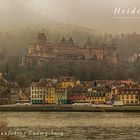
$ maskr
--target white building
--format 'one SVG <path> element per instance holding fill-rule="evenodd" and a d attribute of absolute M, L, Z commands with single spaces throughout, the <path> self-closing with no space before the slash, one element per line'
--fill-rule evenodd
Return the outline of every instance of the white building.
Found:
<path fill-rule="evenodd" d="M 45 97 L 47 90 L 46 84 L 37 82 L 33 82 L 31 85 L 31 90 L 30 88 L 31 92 L 30 90 L 31 94 L 31 103 L 34 104 L 41 104 L 45 103 Z"/>

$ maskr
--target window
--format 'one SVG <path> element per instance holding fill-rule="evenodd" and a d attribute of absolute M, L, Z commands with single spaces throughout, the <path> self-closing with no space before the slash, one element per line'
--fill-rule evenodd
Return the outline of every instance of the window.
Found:
<path fill-rule="evenodd" d="M 129 101 L 127 99 L 126 104 L 129 104 Z"/>
<path fill-rule="evenodd" d="M 131 100 L 131 104 L 133 104 L 133 100 Z"/>
<path fill-rule="evenodd" d="M 129 97 L 129 95 L 126 95 L 127 100 Z"/>

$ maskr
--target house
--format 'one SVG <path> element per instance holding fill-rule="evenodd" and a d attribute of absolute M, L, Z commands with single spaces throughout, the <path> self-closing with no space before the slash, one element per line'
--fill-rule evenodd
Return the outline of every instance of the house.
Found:
<path fill-rule="evenodd" d="M 10 100 L 10 83 L 5 79 L 3 77 L 2 73 L 0 73 L 0 104 L 9 104 Z"/>
<path fill-rule="evenodd" d="M 55 103 L 59 105 L 62 104 L 67 104 L 68 103 L 67 98 L 68 94 L 67 96 L 67 90 L 68 89 L 59 87 L 57 88 L 56 89 L 56 94 Z"/>
<path fill-rule="evenodd" d="M 71 103 L 80 102 L 84 102 L 86 98 L 87 87 L 81 85 L 77 85 L 79 86 L 76 86 L 72 88 L 68 88 L 68 102 Z"/>
<path fill-rule="evenodd" d="M 3 78 L 2 73 L 0 73 L 0 98 L 3 97 L 4 98 L 8 96 L 8 93 L 10 93 L 9 88 L 10 84 L 7 80 Z"/>
<path fill-rule="evenodd" d="M 94 104 L 105 104 L 106 102 L 106 93 L 102 91 L 98 91 L 98 92 L 95 90 L 86 94 L 86 101 L 91 103 Z"/>
<path fill-rule="evenodd" d="M 140 89 L 135 89 L 127 88 L 123 88 L 125 89 L 120 89 L 119 94 L 118 96 L 120 101 L 122 101 L 124 105 L 139 105 L 140 103 Z"/>
<path fill-rule="evenodd" d="M 59 79 L 60 87 L 62 88 L 66 88 L 70 87 L 73 88 L 75 86 L 76 82 L 77 81 L 73 78 L 75 77 L 60 77 Z"/>
<path fill-rule="evenodd" d="M 32 104 L 55 104 L 55 88 L 57 81 L 58 80 L 53 80 L 53 83 L 51 79 L 42 79 L 38 82 L 33 82 L 31 85 L 30 90 L 31 96 L 30 96 Z"/>
<path fill-rule="evenodd" d="M 46 86 L 46 84 L 37 82 L 33 82 L 31 85 L 30 89 L 31 97 L 31 103 L 34 104 L 44 104 L 45 102 L 45 95 L 47 91 Z"/>
<path fill-rule="evenodd" d="M 18 94 L 14 94 L 16 95 L 11 95 L 10 98 L 10 104 L 15 104 L 19 102 L 20 100 Z"/>
<path fill-rule="evenodd" d="M 51 86 L 52 85 L 48 85 L 46 86 L 45 99 L 45 103 L 48 104 L 55 104 L 55 87 Z"/>

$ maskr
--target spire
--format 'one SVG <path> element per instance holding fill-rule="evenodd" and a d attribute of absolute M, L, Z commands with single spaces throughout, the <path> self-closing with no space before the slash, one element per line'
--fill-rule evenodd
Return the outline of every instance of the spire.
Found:
<path fill-rule="evenodd" d="M 38 33 L 38 42 L 39 44 L 46 43 L 46 37 L 44 33 Z"/>
<path fill-rule="evenodd" d="M 64 43 L 66 41 L 64 37 L 62 37 L 61 42 Z"/>

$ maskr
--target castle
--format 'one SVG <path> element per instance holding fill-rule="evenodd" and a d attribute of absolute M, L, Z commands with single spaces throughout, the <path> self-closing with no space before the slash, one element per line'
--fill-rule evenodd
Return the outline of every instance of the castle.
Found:
<path fill-rule="evenodd" d="M 28 50 L 28 55 L 22 59 L 22 64 L 26 63 L 29 60 L 33 58 L 52 60 L 52 59 L 57 61 L 59 60 L 63 61 L 64 59 L 65 61 L 72 60 L 77 61 L 75 60 L 88 61 L 105 61 L 110 63 L 115 64 L 117 63 L 117 59 L 116 46 L 115 48 L 114 44 L 99 44 L 98 42 L 94 43 L 92 43 L 89 39 L 87 42 L 84 46 L 80 46 L 76 44 L 72 38 L 66 39 L 64 37 L 58 42 L 53 44 L 49 43 L 44 33 L 39 33 L 37 38 L 37 42 L 29 45 Z"/>

